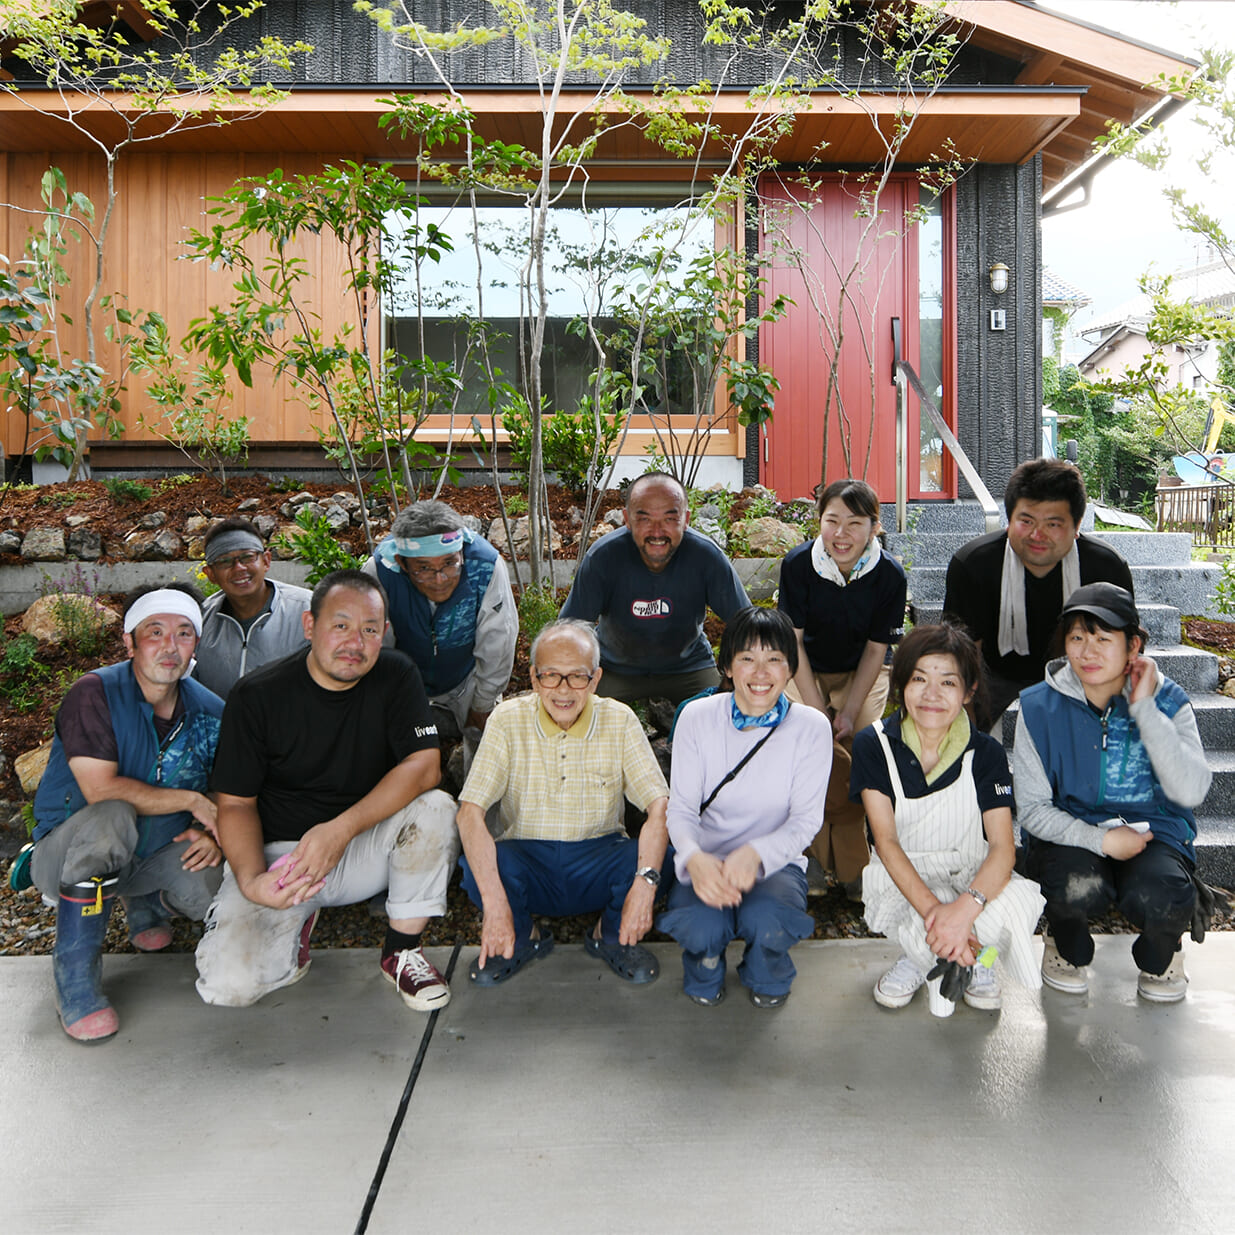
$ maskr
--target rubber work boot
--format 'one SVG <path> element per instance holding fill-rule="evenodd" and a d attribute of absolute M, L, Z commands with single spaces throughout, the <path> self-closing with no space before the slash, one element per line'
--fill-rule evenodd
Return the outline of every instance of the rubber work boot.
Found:
<path fill-rule="evenodd" d="M 120 897 L 126 916 L 129 942 L 140 951 L 149 953 L 163 950 L 171 944 L 173 937 L 171 928 L 168 924 L 169 913 L 164 906 L 160 893 L 156 892 L 138 896 Z"/>
<path fill-rule="evenodd" d="M 114 1037 L 118 1030 L 118 1017 L 103 993 L 101 983 L 103 946 L 118 879 L 114 874 L 61 885 L 57 910 L 53 966 L 59 1017 L 65 1033 L 76 1041 L 92 1044 Z"/>

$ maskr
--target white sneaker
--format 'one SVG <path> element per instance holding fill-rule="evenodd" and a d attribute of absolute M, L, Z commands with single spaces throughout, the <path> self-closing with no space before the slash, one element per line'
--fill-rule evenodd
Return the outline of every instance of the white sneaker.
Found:
<path fill-rule="evenodd" d="M 891 1009 L 899 1009 L 908 1005 L 925 979 L 925 975 L 906 955 L 902 955 L 892 967 L 882 975 L 876 984 L 873 992 L 875 1000 L 880 1006 Z"/>
<path fill-rule="evenodd" d="M 964 1001 L 969 1007 L 980 1010 L 997 1010 L 1001 1008 L 1002 999 L 1000 985 L 993 968 L 979 963 L 974 965 L 969 986 L 964 993 Z"/>
<path fill-rule="evenodd" d="M 1149 1001 L 1164 1003 L 1178 1002 L 1184 999 L 1189 979 L 1184 969 L 1182 948 L 1173 955 L 1170 965 L 1162 975 L 1155 975 L 1141 970 L 1138 977 L 1138 994 Z"/>
<path fill-rule="evenodd" d="M 1041 966 L 1042 981 L 1048 986 L 1063 993 L 1083 995 L 1088 992 L 1088 977 L 1086 968 L 1072 965 L 1062 958 L 1050 933 L 1044 930 L 1043 936 L 1044 948 Z"/>

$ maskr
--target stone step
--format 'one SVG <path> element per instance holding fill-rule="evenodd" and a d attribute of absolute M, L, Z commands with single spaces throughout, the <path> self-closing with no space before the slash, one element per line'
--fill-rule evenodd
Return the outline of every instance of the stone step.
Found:
<path fill-rule="evenodd" d="M 1198 833 L 1195 843 L 1198 874 L 1208 883 L 1230 890 L 1235 890 L 1235 816 L 1230 815 L 1206 816 L 1198 817 Z"/>
<path fill-rule="evenodd" d="M 1135 593 L 1139 604 L 1169 604 L 1183 614 L 1222 618 L 1214 604 L 1214 587 L 1221 573 L 1219 567 L 1208 564 L 1193 563 L 1181 566 L 1132 566 Z M 908 574 L 910 591 L 917 605 L 942 604 L 946 587 L 946 565 L 931 565 L 921 562 L 912 562 Z"/>
<path fill-rule="evenodd" d="M 1192 538 L 1186 533 L 1098 532 L 1090 534 L 1120 553 L 1131 566 L 1187 565 L 1191 563 Z M 888 533 L 886 539 L 887 547 L 903 562 L 909 562 L 909 568 L 946 565 L 953 554 L 974 537 L 963 531 L 947 531 L 928 533 L 916 529 L 902 534 Z"/>
<path fill-rule="evenodd" d="M 1150 636 L 1151 645 L 1168 646 L 1179 644 L 1181 635 L 1180 612 L 1172 606 L 1142 604 L 1137 609 Z M 919 624 L 935 623 L 942 619 L 942 605 L 938 602 L 923 604 L 919 603 L 915 594 L 913 598 L 915 614 Z"/>

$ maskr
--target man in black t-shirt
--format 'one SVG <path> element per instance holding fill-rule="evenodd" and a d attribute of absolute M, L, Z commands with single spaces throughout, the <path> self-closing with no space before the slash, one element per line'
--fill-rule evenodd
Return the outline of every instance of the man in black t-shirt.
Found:
<path fill-rule="evenodd" d="M 1117 552 L 1079 532 L 1088 502 L 1083 480 L 1075 466 L 1059 459 L 1035 459 L 1014 469 L 1004 496 L 1009 528 L 972 540 L 955 552 L 947 571 L 944 613 L 963 624 L 980 646 L 986 670 L 987 708 L 979 722 L 989 729 L 1023 689 L 1042 680 L 1052 638 L 1066 599 L 1078 586 L 1104 581 L 1134 591 L 1128 564 Z"/>
<path fill-rule="evenodd" d="M 197 952 L 198 992 L 207 1003 L 242 1007 L 302 977 L 309 964 L 309 938 L 320 907 L 361 902 L 386 889 L 389 923 L 380 967 L 409 1007 L 429 1012 L 449 1003 L 450 988 L 421 950 L 421 933 L 430 917 L 442 914 L 458 846 L 453 800 L 435 788 L 441 776 L 437 732 L 419 674 L 404 654 L 380 646 L 386 627 L 385 595 L 375 580 L 358 570 L 336 571 L 317 584 L 304 625 L 308 648 L 237 682 L 227 702 L 212 783 L 218 799 L 220 841 L 229 865 Z"/>

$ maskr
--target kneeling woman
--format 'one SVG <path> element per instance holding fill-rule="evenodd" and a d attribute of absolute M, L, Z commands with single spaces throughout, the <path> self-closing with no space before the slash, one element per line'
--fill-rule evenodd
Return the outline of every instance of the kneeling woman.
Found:
<path fill-rule="evenodd" d="M 980 1009 L 998 1009 L 1002 996 L 992 967 L 975 962 L 985 945 L 994 945 L 1016 979 L 1036 990 L 1040 981 L 1032 940 L 1044 901 L 1036 885 L 1013 874 L 1014 852 L 1010 781 L 1005 753 L 996 740 L 973 727 L 964 709 L 980 683 L 981 663 L 977 646 L 961 629 L 948 624 L 916 627 L 899 645 L 892 667 L 890 683 L 902 710 L 862 731 L 854 742 L 851 794 L 861 796 L 874 840 L 875 854 L 864 873 L 863 896 L 867 925 L 899 943 L 904 954 L 873 988 L 879 1005 L 895 1009 L 907 1005 L 925 981 L 932 1014 L 949 1016 L 956 1005 L 940 991 L 942 978 L 926 979 L 938 960 L 953 961 L 968 970 L 965 1002 Z"/>
<path fill-rule="evenodd" d="M 1048 664 L 1046 680 L 1022 693 L 1014 750 L 1015 794 L 1024 842 L 1026 872 L 1043 885 L 1049 930 L 1042 960 L 1042 977 L 1049 987 L 1082 995 L 1089 988 L 1086 970 L 1095 950 L 1087 919 L 1115 905 L 1140 933 L 1131 950 L 1140 971 L 1137 991 L 1151 1002 L 1175 1002 L 1187 993 L 1180 938 L 1192 921 L 1196 900 L 1193 807 L 1204 801 L 1211 779 L 1189 696 L 1142 654 L 1146 639 L 1132 595 L 1113 584 L 1099 583 L 1078 588 L 1066 602 L 1059 622 L 1064 658 Z"/>
<path fill-rule="evenodd" d="M 791 703 L 783 692 L 799 666 L 797 641 L 791 621 L 779 611 L 751 607 L 735 615 L 722 636 L 719 659 L 724 684 L 717 694 L 687 703 L 675 729 L 668 824 L 678 879 L 658 926 L 683 946 L 684 992 L 702 1006 L 716 1006 L 725 995 L 725 948 L 736 937 L 747 941 L 738 975 L 757 1008 L 777 1008 L 786 1002 L 796 970 L 788 954 L 793 943 L 812 934 L 814 921 L 806 912 L 807 887 L 803 851 L 817 831 L 831 766 L 831 727 L 823 712 Z"/>

